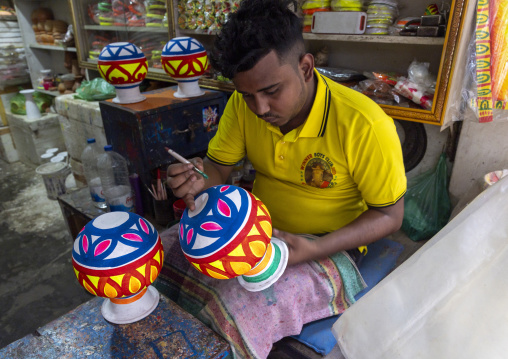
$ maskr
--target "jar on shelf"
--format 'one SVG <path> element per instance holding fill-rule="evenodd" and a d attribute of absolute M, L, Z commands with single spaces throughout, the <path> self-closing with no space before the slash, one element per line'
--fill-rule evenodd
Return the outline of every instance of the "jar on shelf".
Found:
<path fill-rule="evenodd" d="M 49 90 L 54 87 L 54 81 L 52 77 L 45 77 L 43 80 L 43 86 L 44 90 Z"/>
<path fill-rule="evenodd" d="M 40 72 L 37 83 L 37 88 L 40 89 L 45 89 L 45 87 L 44 83 L 47 82 L 49 83 L 49 80 L 50 78 L 52 83 L 53 81 L 52 70 L 50 69 L 41 69 Z"/>

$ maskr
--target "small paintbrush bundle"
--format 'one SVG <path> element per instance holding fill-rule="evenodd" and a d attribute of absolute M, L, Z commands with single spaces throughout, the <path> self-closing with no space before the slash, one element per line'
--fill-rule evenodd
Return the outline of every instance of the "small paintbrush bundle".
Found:
<path fill-rule="evenodd" d="M 157 180 L 152 183 L 150 189 L 147 185 L 146 187 L 153 198 L 155 221 L 159 224 L 165 226 L 169 224 L 172 219 L 173 221 L 173 215 L 171 206 L 171 202 L 168 198 L 167 193 L 167 189 L 165 183 L 161 178 L 166 176 L 162 176 L 160 170 L 157 170 Z"/>
<path fill-rule="evenodd" d="M 161 172 L 159 168 L 157 171 L 157 180 L 155 184 L 153 182 L 151 185 L 151 189 L 147 186 L 147 189 L 154 199 L 158 201 L 165 200 L 167 200 L 167 191 L 166 187 L 165 182 L 162 181 L 161 176 Z"/>

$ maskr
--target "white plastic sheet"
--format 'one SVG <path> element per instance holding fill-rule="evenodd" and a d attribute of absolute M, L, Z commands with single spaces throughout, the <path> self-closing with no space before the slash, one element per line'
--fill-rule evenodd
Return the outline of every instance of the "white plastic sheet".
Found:
<path fill-rule="evenodd" d="M 346 359 L 447 358 L 473 359 L 482 358 L 508 358 L 508 177 L 505 177 L 482 193 L 417 252 L 344 313 L 333 326 L 333 332 Z"/>

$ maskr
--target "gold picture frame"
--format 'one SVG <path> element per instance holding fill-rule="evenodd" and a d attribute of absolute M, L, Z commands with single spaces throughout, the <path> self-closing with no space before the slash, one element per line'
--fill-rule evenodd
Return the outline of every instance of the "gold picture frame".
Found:
<path fill-rule="evenodd" d="M 444 110 L 450 87 L 451 76 L 453 67 L 457 53 L 457 49 L 460 38 L 462 26 L 465 20 L 464 11 L 469 0 L 454 0 L 451 6 L 450 15 L 438 73 L 432 109 L 430 110 L 406 108 L 384 105 L 380 105 L 388 115 L 396 119 L 439 125 L 443 125 L 443 120 Z"/>

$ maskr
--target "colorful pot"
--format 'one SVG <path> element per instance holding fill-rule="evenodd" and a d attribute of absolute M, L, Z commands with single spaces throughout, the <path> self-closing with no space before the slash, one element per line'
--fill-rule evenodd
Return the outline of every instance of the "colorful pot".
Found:
<path fill-rule="evenodd" d="M 199 41 L 190 37 L 178 37 L 172 39 L 164 46 L 161 57 L 162 66 L 168 75 L 178 82 L 178 89 L 174 96 L 179 97 L 196 97 L 204 94 L 204 91 L 199 88 L 198 80 L 208 68 L 208 57 L 205 49 Z"/>
<path fill-rule="evenodd" d="M 136 45 L 126 42 L 117 42 L 105 46 L 101 51 L 98 61 L 98 69 L 102 77 L 116 88 L 117 97 L 113 98 L 113 102 L 123 104 L 135 103 L 140 102 L 147 98 L 140 93 L 139 87 L 140 83 L 145 79 L 148 69 L 146 58 L 142 52 Z"/>
<path fill-rule="evenodd" d="M 72 261 L 75 273 L 79 283 L 88 291 L 94 295 L 107 298 L 104 302 L 101 309 L 104 318 L 113 323 L 122 324 L 135 322 L 149 315 L 157 306 L 159 299 L 159 294 L 155 288 L 150 285 L 159 275 L 163 262 L 164 257 L 161 239 L 153 225 L 138 215 L 130 212 L 111 212 L 102 215 L 90 221 L 81 231 L 75 240 L 72 255 Z"/>
<path fill-rule="evenodd" d="M 188 261 L 200 272 L 211 277 L 219 279 L 227 279 L 238 277 L 240 284 L 249 291 L 257 291 L 265 289 L 274 283 L 283 273 L 287 264 L 287 258 L 288 251 L 285 243 L 275 238 L 271 238 L 272 228 L 270 215 L 264 204 L 251 193 L 241 188 L 230 185 L 222 185 L 210 188 L 199 194 L 195 200 L 196 207 L 194 211 L 185 210 L 179 225 L 179 237 L 182 250 Z"/>

